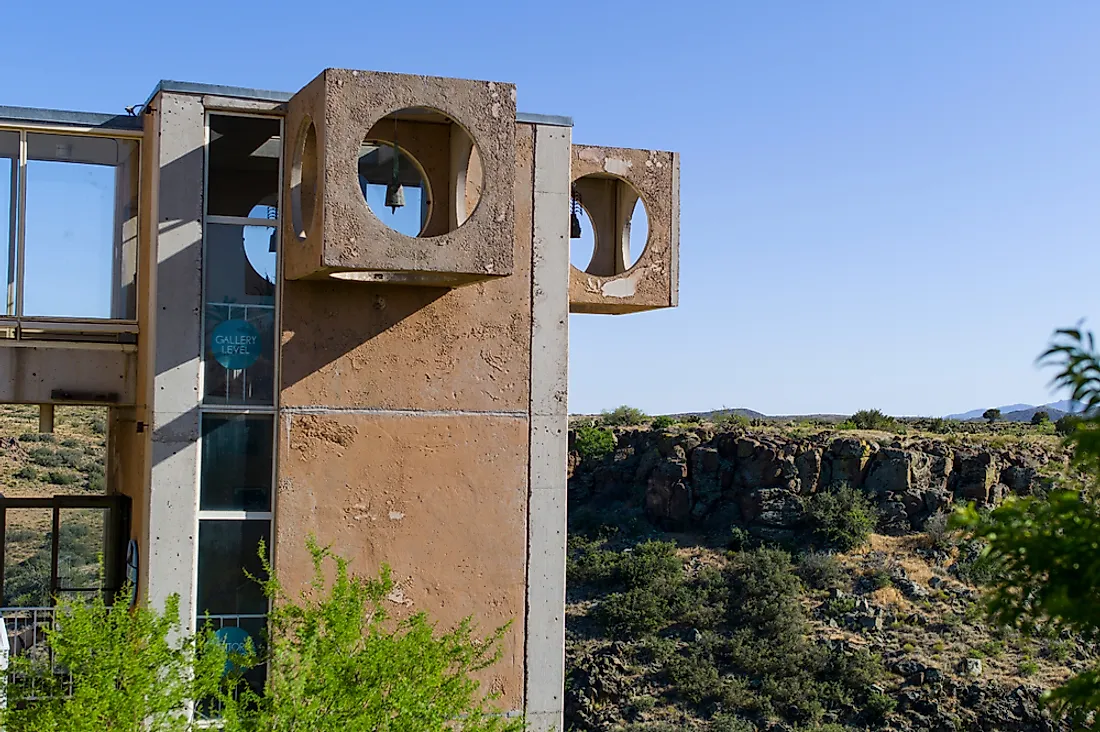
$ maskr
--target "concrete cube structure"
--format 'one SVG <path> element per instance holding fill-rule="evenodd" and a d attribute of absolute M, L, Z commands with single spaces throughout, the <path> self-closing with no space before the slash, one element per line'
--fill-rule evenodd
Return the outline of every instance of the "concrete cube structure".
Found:
<path fill-rule="evenodd" d="M 560 730 L 563 705 L 569 311 L 622 313 L 676 304 L 678 161 L 673 153 L 573 146 L 569 118 L 515 113 L 515 88 L 507 84 L 329 69 L 296 94 L 162 81 L 138 115 L 122 117 L 0 107 L 0 164 L 11 160 L 11 233 L 11 292 L 33 291 L 21 268 L 25 250 L 44 245 L 20 228 L 28 198 L 42 195 L 26 172 L 33 160 L 69 161 L 72 140 L 95 137 L 132 145 L 132 154 L 107 160 L 116 188 L 111 310 L 80 318 L 33 314 L 14 296 L 0 322 L 0 378 L 9 402 L 101 404 L 109 407 L 107 491 L 129 517 L 107 541 L 123 557 L 144 601 L 159 604 L 175 593 L 192 628 L 208 612 L 216 621 L 259 633 L 268 606 L 243 575 L 256 569 L 255 548 L 265 539 L 283 584 L 292 589 L 311 579 L 307 536 L 333 546 L 365 574 L 388 562 L 399 588 L 390 598 L 396 613 L 424 610 L 445 626 L 472 614 L 485 629 L 513 620 L 502 660 L 483 677 L 511 714 L 525 714 L 534 730 Z M 630 271 L 587 276 L 569 267 L 571 203 L 588 174 L 603 176 L 581 186 L 595 207 L 601 185 L 625 208 L 636 190 L 650 214 L 649 244 Z M 605 226 L 620 230 L 630 222 L 617 214 Z"/>

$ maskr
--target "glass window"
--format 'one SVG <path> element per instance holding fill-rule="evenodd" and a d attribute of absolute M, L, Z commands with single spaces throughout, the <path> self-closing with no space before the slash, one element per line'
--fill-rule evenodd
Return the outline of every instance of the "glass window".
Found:
<path fill-rule="evenodd" d="M 223 115 L 211 115 L 210 121 L 209 164 L 207 215 L 247 217 L 256 205 L 277 206 L 281 148 L 280 120 L 271 118 L 259 118 Z"/>
<path fill-rule="evenodd" d="M 133 282 L 136 265 L 136 212 L 137 142 L 117 139 L 46 134 L 27 134 L 25 253 L 23 307 L 24 315 L 96 318 L 132 318 Z"/>
<path fill-rule="evenodd" d="M 267 612 L 268 603 L 259 584 L 247 576 L 246 572 L 256 577 L 262 577 L 262 566 L 258 553 L 259 541 L 269 542 L 270 520 L 199 520 L 197 610 L 200 615 L 207 613 L 214 615 L 263 614 Z"/>
<path fill-rule="evenodd" d="M 208 511 L 230 510 L 269 511 L 270 507 L 273 455 L 273 431 L 274 419 L 272 415 L 232 415 L 207 413 L 202 415 L 202 471 L 199 510 Z"/>
<path fill-rule="evenodd" d="M 205 288 L 205 402 L 212 404 L 266 405 L 274 404 L 274 324 L 276 261 L 276 229 L 271 227 L 210 224 L 206 227 Z"/>
<path fill-rule="evenodd" d="M 17 209 L 16 194 L 16 177 L 18 169 L 19 143 L 19 136 L 18 132 L 0 131 L 0 284 L 0 288 L 5 288 L 7 292 L 6 301 L 2 306 L 6 314 L 14 314 L 14 293 L 15 271 L 11 265 L 14 261 L 16 229 L 14 214 Z"/>
<path fill-rule="evenodd" d="M 51 508 L 8 508 L 5 513 L 4 535 L 4 568 L 2 605 L 8 607 L 44 607 L 50 605 L 53 513 Z"/>

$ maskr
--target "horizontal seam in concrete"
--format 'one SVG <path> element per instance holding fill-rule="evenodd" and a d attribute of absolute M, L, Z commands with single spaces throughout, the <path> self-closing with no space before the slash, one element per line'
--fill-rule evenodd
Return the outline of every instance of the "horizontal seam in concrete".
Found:
<path fill-rule="evenodd" d="M 356 414 L 386 416 L 416 416 L 445 417 L 456 416 L 460 417 L 473 416 L 483 416 L 527 419 L 528 413 L 524 411 L 458 410 L 396 409 L 343 407 L 334 406 L 313 405 L 309 406 L 284 406 L 279 409 L 280 413 L 301 414 Z"/>

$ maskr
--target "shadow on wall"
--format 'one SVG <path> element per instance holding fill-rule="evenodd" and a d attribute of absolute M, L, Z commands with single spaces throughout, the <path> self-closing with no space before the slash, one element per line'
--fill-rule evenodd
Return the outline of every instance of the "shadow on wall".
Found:
<path fill-rule="evenodd" d="M 371 340 L 446 295 L 451 288 L 441 287 L 407 286 L 337 281 L 284 280 L 282 295 L 282 333 L 281 389 L 287 389 Z"/>

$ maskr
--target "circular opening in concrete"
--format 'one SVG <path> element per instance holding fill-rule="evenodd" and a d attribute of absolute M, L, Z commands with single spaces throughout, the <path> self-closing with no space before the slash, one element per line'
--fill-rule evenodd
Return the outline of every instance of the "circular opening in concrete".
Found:
<path fill-rule="evenodd" d="M 400 109 L 383 117 L 368 131 L 360 148 L 357 164 L 358 182 L 363 197 L 373 215 L 390 228 L 408 237 L 434 237 L 454 231 L 472 215 L 479 201 L 483 182 L 481 163 L 476 146 L 465 128 L 445 113 L 426 107 Z"/>
<path fill-rule="evenodd" d="M 295 234 L 300 241 L 306 238 L 312 225 L 315 209 L 317 189 L 317 138 L 315 125 L 308 116 L 303 121 L 296 138 L 290 173 L 290 187 L 292 222 Z"/>
<path fill-rule="evenodd" d="M 578 213 L 581 220 L 581 238 L 572 240 L 570 261 L 573 266 L 589 274 L 603 277 L 619 275 L 634 267 L 643 255 L 648 243 L 649 229 L 647 210 L 639 192 L 629 181 L 612 175 L 600 173 L 583 176 L 573 182 L 573 195 L 578 204 Z"/>

